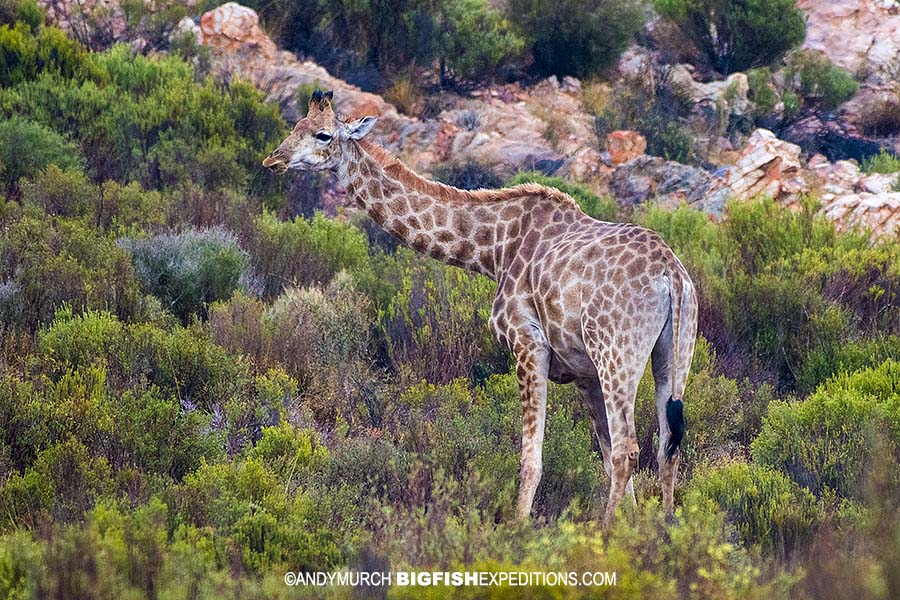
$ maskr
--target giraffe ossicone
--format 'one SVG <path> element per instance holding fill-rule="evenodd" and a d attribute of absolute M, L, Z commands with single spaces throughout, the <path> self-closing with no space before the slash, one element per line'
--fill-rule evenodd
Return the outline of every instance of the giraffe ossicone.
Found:
<path fill-rule="evenodd" d="M 682 402 L 696 337 L 698 305 L 694 286 L 682 263 L 655 232 L 632 224 L 602 222 L 585 215 L 566 193 L 532 183 L 499 190 L 465 191 L 424 179 L 364 137 L 376 123 L 373 116 L 345 122 L 334 113 L 331 92 L 316 91 L 309 100 L 307 116 L 300 120 L 286 139 L 262 163 L 275 172 L 290 170 L 333 171 L 346 188 L 349 197 L 381 227 L 424 255 L 489 276 L 499 284 L 489 323 L 496 337 L 508 346 L 514 356 L 523 409 L 521 466 L 517 512 L 521 518 L 529 517 L 541 474 L 548 380 L 576 384 L 588 409 L 611 484 L 604 520 L 609 525 L 623 496 L 634 491 L 630 478 L 637 466 L 638 447 L 633 416 L 637 387 L 649 359 L 652 363 L 659 425 L 658 461 L 664 507 L 671 514 L 681 438 L 684 433 Z"/>

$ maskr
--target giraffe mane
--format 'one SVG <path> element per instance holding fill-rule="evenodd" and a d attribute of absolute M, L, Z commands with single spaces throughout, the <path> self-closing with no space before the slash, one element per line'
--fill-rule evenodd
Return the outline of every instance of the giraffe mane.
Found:
<path fill-rule="evenodd" d="M 507 188 L 495 189 L 464 190 L 422 177 L 404 164 L 378 144 L 365 140 L 359 140 L 358 144 L 365 153 L 379 164 L 387 175 L 407 187 L 446 202 L 471 203 L 480 204 L 502 202 L 525 196 L 542 196 L 563 204 L 577 207 L 577 204 L 572 197 L 557 189 L 534 183 L 526 183 Z"/>

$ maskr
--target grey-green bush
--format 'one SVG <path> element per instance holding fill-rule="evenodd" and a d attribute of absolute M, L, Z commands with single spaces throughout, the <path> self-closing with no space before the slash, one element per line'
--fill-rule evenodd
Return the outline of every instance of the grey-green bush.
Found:
<path fill-rule="evenodd" d="M 164 306 L 185 322 L 189 321 L 191 315 L 205 316 L 208 305 L 215 301 L 228 299 L 238 288 L 251 289 L 253 285 L 249 255 L 239 247 L 234 235 L 219 229 L 198 230 L 190 229 L 179 233 L 164 233 L 146 238 L 123 238 L 118 241 L 119 246 L 131 254 L 135 265 L 135 272 L 145 291 L 159 298 Z"/>

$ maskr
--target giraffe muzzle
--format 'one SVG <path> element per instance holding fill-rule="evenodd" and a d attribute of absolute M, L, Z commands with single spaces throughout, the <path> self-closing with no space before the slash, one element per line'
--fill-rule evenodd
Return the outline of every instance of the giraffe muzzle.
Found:
<path fill-rule="evenodd" d="M 262 163 L 263 166 L 274 173 L 279 174 L 284 173 L 287 169 L 287 164 L 277 151 L 266 157 Z"/>

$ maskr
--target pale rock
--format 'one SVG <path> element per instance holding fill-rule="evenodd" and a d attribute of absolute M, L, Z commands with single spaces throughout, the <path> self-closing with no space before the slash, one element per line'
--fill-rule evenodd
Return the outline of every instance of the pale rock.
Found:
<path fill-rule="evenodd" d="M 104 30 L 104 34 L 116 41 L 123 41 L 127 33 L 127 22 L 125 12 L 118 0 L 38 0 L 38 5 L 43 9 L 46 23 L 54 25 L 65 31 L 77 39 L 86 30 Z"/>
<path fill-rule="evenodd" d="M 568 163 L 566 174 L 570 180 L 580 182 L 588 186 L 595 194 L 602 195 L 608 193 L 608 183 L 613 170 L 604 159 L 604 155 L 593 148 L 585 148 L 574 155 Z"/>
<path fill-rule="evenodd" d="M 879 195 L 886 194 L 894 191 L 898 176 L 895 174 L 872 174 L 861 179 L 857 185 L 857 190 L 861 192 L 866 192 Z"/>
<path fill-rule="evenodd" d="M 228 2 L 204 14 L 201 19 L 200 28 L 200 43 L 207 45 L 228 53 L 233 53 L 245 47 L 253 48 L 265 57 L 270 59 L 275 56 L 277 49 L 274 43 L 262 30 L 259 25 L 259 18 L 256 12 L 249 8 L 233 2 Z"/>
<path fill-rule="evenodd" d="M 178 34 L 192 33 L 196 39 L 200 40 L 201 31 L 199 25 L 190 17 L 185 16 L 180 20 L 172 34 L 174 36 Z"/>
<path fill-rule="evenodd" d="M 834 222 L 839 230 L 847 230 L 858 227 L 870 231 L 873 239 L 886 238 L 896 238 L 900 232 L 900 193 L 895 192 L 880 194 L 874 194 L 863 192 L 841 197 L 825 206 L 822 210 L 823 214 Z"/>
<path fill-rule="evenodd" d="M 747 199 L 762 195 L 787 202 L 795 200 L 808 189 L 803 176 L 800 160 L 801 147 L 780 140 L 770 131 L 758 128 L 750 137 L 745 148 L 736 164 L 728 169 L 726 184 L 736 198 Z"/>
<path fill-rule="evenodd" d="M 834 163 L 829 162 L 825 156 L 818 154 L 810 158 L 806 168 L 809 175 L 824 200 L 828 201 L 842 195 L 850 194 L 854 192 L 862 176 L 858 166 L 854 161 L 841 160 Z"/>
<path fill-rule="evenodd" d="M 895 0 L 798 0 L 797 4 L 807 17 L 807 34 L 803 47 L 824 52 L 833 62 L 855 74 L 863 74 L 869 83 L 883 83 L 889 79 L 891 71 L 896 68 L 897 57 L 900 52 L 900 6 Z"/>

